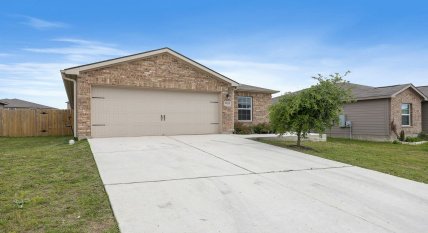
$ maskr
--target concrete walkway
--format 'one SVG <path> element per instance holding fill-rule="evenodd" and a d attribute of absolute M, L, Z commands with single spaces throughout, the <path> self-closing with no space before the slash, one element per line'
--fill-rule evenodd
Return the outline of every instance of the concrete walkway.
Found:
<path fill-rule="evenodd" d="M 99 170 L 120 227 L 121 232 L 150 233 L 156 232 L 169 233 L 248 233 L 319 232 L 331 233 L 358 232 L 413 232 L 428 232 L 428 185 L 312 156 L 230 135 L 193 135 L 184 136 L 90 139 L 90 144 Z"/>

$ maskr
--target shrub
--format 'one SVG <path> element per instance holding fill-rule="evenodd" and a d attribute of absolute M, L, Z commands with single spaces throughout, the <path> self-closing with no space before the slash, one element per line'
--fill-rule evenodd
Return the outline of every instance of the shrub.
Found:
<path fill-rule="evenodd" d="M 252 131 L 257 134 L 267 134 L 271 132 L 271 128 L 269 124 L 267 123 L 260 123 L 256 125 L 255 124 L 252 128 Z"/>
<path fill-rule="evenodd" d="M 413 137 L 407 136 L 409 137 L 406 137 L 405 141 L 408 142 L 416 142 L 421 141 L 423 140 L 417 137 Z"/>
<path fill-rule="evenodd" d="M 252 132 L 252 131 L 251 127 L 250 127 L 239 122 L 236 122 L 234 125 L 234 133 L 237 134 L 251 134 Z"/>
<path fill-rule="evenodd" d="M 399 141 L 397 140 L 395 140 L 391 143 L 395 144 L 399 144 Z"/>
<path fill-rule="evenodd" d="M 400 142 L 401 141 L 405 141 L 406 137 L 405 139 L 405 135 L 404 130 L 401 130 L 399 137 Z"/>

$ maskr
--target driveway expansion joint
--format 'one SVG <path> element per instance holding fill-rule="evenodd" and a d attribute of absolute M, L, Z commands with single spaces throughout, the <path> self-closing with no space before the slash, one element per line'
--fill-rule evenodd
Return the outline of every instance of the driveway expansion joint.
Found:
<path fill-rule="evenodd" d="M 293 172 L 310 171 L 322 170 L 335 169 L 354 167 L 350 165 L 346 165 L 344 166 L 338 166 L 328 167 L 314 168 L 296 169 L 280 170 L 261 172 L 242 173 L 225 175 L 202 176 L 196 177 L 176 178 L 170 179 L 152 180 L 144 181 L 126 182 L 116 183 L 104 184 L 104 186 L 126 185 L 138 184 L 153 183 L 157 183 L 173 181 L 191 180 L 206 179 L 216 178 L 227 177 L 243 176 L 254 175 L 273 174 L 274 173 L 289 173 Z"/>
<path fill-rule="evenodd" d="M 169 138 L 183 144 L 198 150 L 209 155 L 228 163 L 233 165 L 239 168 L 255 174 L 255 172 L 243 167 L 236 164 L 232 162 L 218 156 L 214 154 L 197 147 L 182 141 L 172 137 L 167 136 Z"/>

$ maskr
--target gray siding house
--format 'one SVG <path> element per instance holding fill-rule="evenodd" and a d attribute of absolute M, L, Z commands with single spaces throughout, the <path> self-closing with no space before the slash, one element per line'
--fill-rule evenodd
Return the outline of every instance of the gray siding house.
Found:
<path fill-rule="evenodd" d="M 328 136 L 335 137 L 374 140 L 391 140 L 396 139 L 397 135 L 403 130 L 406 136 L 414 136 L 423 131 L 428 133 L 428 86 L 424 87 L 416 87 L 411 84 L 407 84 L 379 87 L 375 87 L 348 83 L 343 86 L 350 89 L 354 98 L 354 102 L 343 106 L 343 114 L 339 123 L 326 132 Z M 273 98 L 273 103 L 277 102 L 279 97 Z"/>
<path fill-rule="evenodd" d="M 343 110 L 344 120 L 351 123 L 343 127 L 337 126 L 333 127 L 327 132 L 330 137 L 338 137 L 373 140 L 391 140 L 396 138 L 396 133 L 400 133 L 403 130 L 406 136 L 414 136 L 422 132 L 423 124 L 427 124 L 427 120 L 423 121 L 422 112 L 422 108 L 423 102 L 427 101 L 427 96 L 420 90 L 411 84 L 407 84 L 379 87 L 373 87 L 349 83 L 344 86 L 350 89 L 354 98 L 355 102 L 345 105 Z"/>

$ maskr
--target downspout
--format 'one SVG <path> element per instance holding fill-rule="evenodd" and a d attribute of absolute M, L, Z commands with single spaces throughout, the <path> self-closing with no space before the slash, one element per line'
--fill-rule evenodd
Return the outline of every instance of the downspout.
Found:
<path fill-rule="evenodd" d="M 77 136 L 77 110 L 76 105 L 77 107 L 76 99 L 77 99 L 76 95 L 77 91 L 77 84 L 75 79 L 68 78 L 66 77 L 64 72 L 62 70 L 61 72 L 62 78 L 65 80 L 73 82 L 73 122 L 73 134 L 75 139 Z"/>

